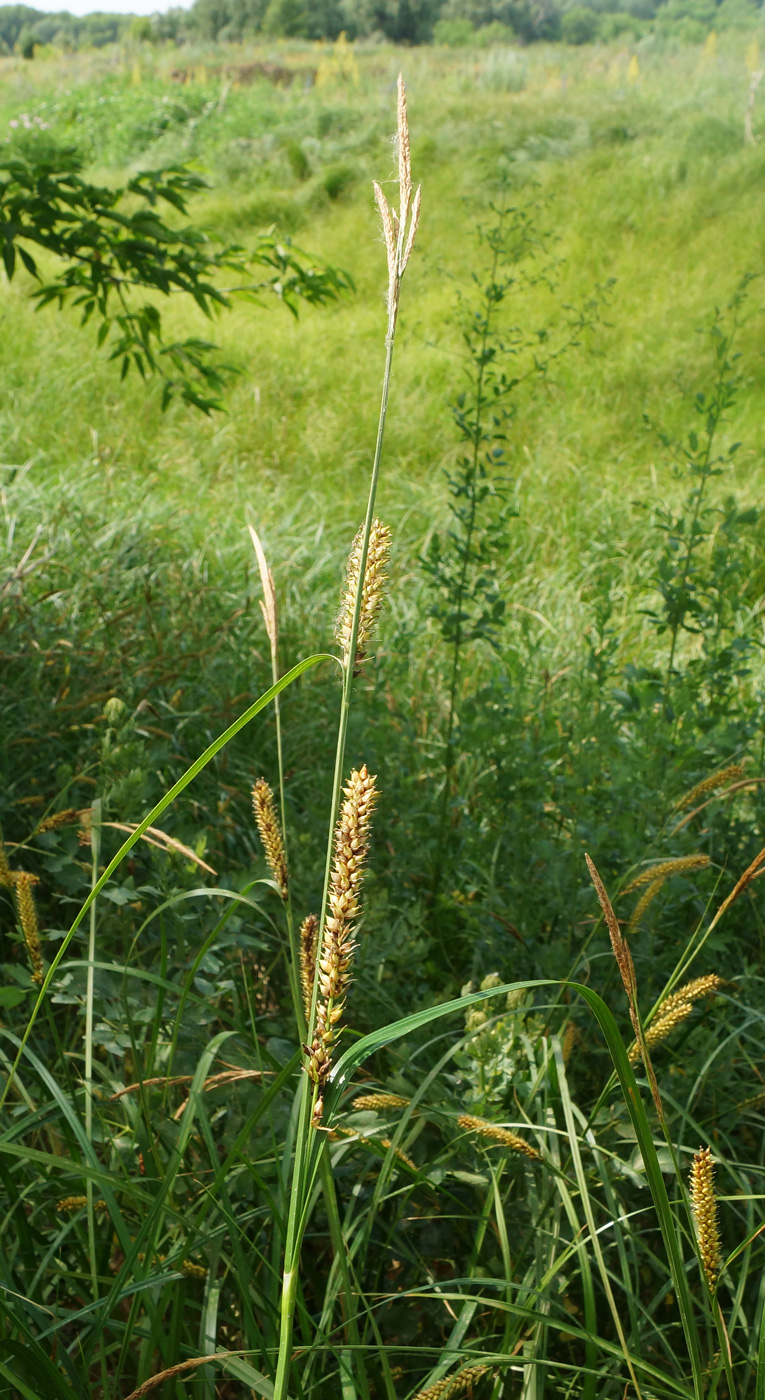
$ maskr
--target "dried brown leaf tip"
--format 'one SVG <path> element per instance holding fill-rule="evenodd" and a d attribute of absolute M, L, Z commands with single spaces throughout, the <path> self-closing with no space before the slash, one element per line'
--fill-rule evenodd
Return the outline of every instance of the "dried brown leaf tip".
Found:
<path fill-rule="evenodd" d="M 26 872 L 18 872 L 12 876 L 15 892 L 19 919 L 27 948 L 31 967 L 32 979 L 37 985 L 41 985 L 44 979 L 44 970 L 41 950 L 37 912 L 32 887 L 39 882 L 38 877 Z"/>
<path fill-rule="evenodd" d="M 649 1049 L 663 1041 L 681 1024 L 691 1015 L 695 1002 L 717 991 L 723 984 L 723 979 L 716 974 L 708 974 L 692 980 L 662 1001 L 657 1009 L 656 1015 L 645 1033 L 645 1040 Z M 628 1052 L 630 1060 L 634 1063 L 641 1056 L 638 1044 L 634 1043 Z"/>
<path fill-rule="evenodd" d="M 306 1023 L 310 1023 L 310 1014 L 313 996 L 316 964 L 316 956 L 319 926 L 319 920 L 315 914 L 309 914 L 302 922 L 299 934 L 299 943 L 301 986 Z"/>
<path fill-rule="evenodd" d="M 473 1385 L 489 1372 L 489 1366 L 478 1363 L 465 1368 L 452 1376 L 444 1377 L 429 1387 L 418 1392 L 413 1400 L 461 1400 L 462 1396 L 472 1397 Z"/>
<path fill-rule="evenodd" d="M 331 1068 L 333 1050 L 340 1033 L 338 1023 L 342 1017 L 351 979 L 350 970 L 355 947 L 354 934 L 360 911 L 359 902 L 369 845 L 371 818 L 377 798 L 376 778 L 369 774 L 365 765 L 359 770 L 352 770 L 334 834 L 334 853 L 328 900 L 329 907 L 319 959 L 318 987 L 319 995 L 314 1033 L 309 1052 L 308 1073 L 319 1089 L 314 1116 L 314 1123 L 320 1122 L 322 1107 L 321 1090 Z"/>
<path fill-rule="evenodd" d="M 538 1150 L 518 1135 L 509 1130 L 475 1116 L 465 1114 L 458 1117 L 459 1126 L 466 1130 L 504 1146 L 515 1152 L 525 1155 L 533 1160 L 541 1160 L 541 1155 Z"/>
<path fill-rule="evenodd" d="M 717 1205 L 714 1188 L 714 1165 L 709 1147 L 699 1150 L 694 1156 L 691 1169 L 690 1186 L 691 1203 L 702 1265 L 710 1292 L 714 1292 L 721 1265 L 721 1255 Z"/>
<path fill-rule="evenodd" d="M 268 866 L 284 900 L 288 898 L 288 875 L 285 848 L 280 823 L 277 815 L 273 791 L 265 779 L 260 777 L 254 785 L 252 791 L 253 812 Z"/>
<path fill-rule="evenodd" d="M 386 570 L 390 554 L 391 532 L 379 519 L 374 519 L 371 527 L 362 594 L 354 658 L 354 674 L 358 675 L 366 657 L 367 651 L 382 605 L 387 577 Z M 364 531 L 363 525 L 356 534 L 348 560 L 346 578 L 341 608 L 336 625 L 336 638 L 342 648 L 345 667 L 349 666 L 353 624 L 359 587 Z"/>
<path fill-rule="evenodd" d="M 412 251 L 419 221 L 421 205 L 421 189 L 419 185 L 412 199 L 411 157 L 405 84 L 401 73 L 398 78 L 397 99 L 397 133 L 399 200 L 399 211 L 392 210 L 378 182 L 373 182 L 374 195 L 381 218 L 386 251 L 389 279 L 388 296 L 389 336 L 393 330 L 397 313 L 399 285 Z"/>

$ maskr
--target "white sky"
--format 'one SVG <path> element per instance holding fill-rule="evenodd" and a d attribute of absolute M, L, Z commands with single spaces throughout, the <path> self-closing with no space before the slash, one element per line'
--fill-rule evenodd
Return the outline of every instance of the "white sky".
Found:
<path fill-rule="evenodd" d="M 50 12 L 54 12 L 66 10 L 73 15 L 81 16 L 95 12 L 101 12 L 148 15 L 176 7 L 189 8 L 193 0 L 62 0 L 61 4 L 55 3 L 40 4 L 40 0 L 27 0 L 33 7 Z"/>

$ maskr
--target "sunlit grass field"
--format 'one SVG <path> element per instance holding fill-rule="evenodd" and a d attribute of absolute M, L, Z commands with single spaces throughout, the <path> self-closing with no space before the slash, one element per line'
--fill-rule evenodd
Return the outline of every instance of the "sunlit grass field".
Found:
<path fill-rule="evenodd" d="M 682 394 L 698 388 L 706 372 L 699 333 L 745 273 L 761 271 L 763 147 L 744 147 L 744 122 L 752 35 L 726 35 L 717 50 L 641 48 L 635 59 L 627 49 L 548 49 L 492 53 L 371 50 L 340 66 L 318 51 L 122 54 L 3 62 L 1 122 L 38 117 L 56 138 L 74 141 L 99 177 L 168 162 L 193 161 L 213 186 L 193 214 L 210 232 L 243 241 L 271 223 L 312 253 L 351 272 L 357 291 L 328 309 L 304 312 L 298 323 L 279 307 L 240 302 L 212 331 L 243 375 L 227 396 L 227 414 L 204 421 L 180 410 L 161 415 L 158 392 L 133 381 L 123 386 L 88 331 L 78 335 L 76 312 L 32 314 L 23 277 L 3 291 L 1 450 L 7 463 L 36 458 L 35 478 L 79 468 L 97 435 L 115 489 L 184 497 L 202 530 L 237 528 L 247 502 L 266 526 L 291 517 L 300 528 L 350 529 L 373 437 L 383 333 L 384 264 L 370 180 L 393 176 L 389 97 L 399 65 L 409 81 L 414 160 L 425 190 L 421 233 L 402 325 L 388 453 L 385 506 L 416 546 L 443 502 L 439 469 L 453 447 L 448 401 L 461 386 L 459 298 L 468 295 L 478 258 L 476 227 L 485 221 L 494 181 L 504 173 L 525 199 L 536 188 L 557 271 L 555 291 L 521 291 L 510 313 L 524 327 L 553 325 L 563 303 L 579 303 L 610 282 L 607 321 L 540 386 L 522 389 L 510 447 L 511 475 L 521 508 L 516 537 L 527 544 L 521 588 L 541 587 L 551 563 L 575 571 L 583 540 L 606 529 L 630 535 L 633 500 L 671 494 L 672 484 L 656 440 L 644 430 L 643 415 L 675 428 Z M 736 489 L 758 495 L 762 435 L 759 288 L 755 285 L 740 344 L 748 380 L 733 432 L 747 444 L 738 460 Z M 275 59 L 319 72 L 314 86 L 238 85 L 213 69 Z M 169 314 L 174 330 L 210 334 L 202 314 L 180 304 Z M 197 81 L 172 82 L 169 73 L 182 64 Z"/>

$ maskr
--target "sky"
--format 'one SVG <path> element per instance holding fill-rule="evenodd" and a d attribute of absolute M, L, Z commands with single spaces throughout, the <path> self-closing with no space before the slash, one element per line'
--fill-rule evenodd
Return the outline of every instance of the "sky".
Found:
<path fill-rule="evenodd" d="M 35 8 L 48 12 L 67 11 L 73 15 L 82 16 L 96 11 L 101 12 L 149 15 L 176 7 L 189 8 L 193 0 L 63 0 L 59 3 L 41 0 L 26 0 Z"/>

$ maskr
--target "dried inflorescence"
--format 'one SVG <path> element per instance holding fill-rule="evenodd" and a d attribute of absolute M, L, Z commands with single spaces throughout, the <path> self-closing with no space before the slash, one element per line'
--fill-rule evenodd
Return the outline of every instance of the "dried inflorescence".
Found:
<path fill-rule="evenodd" d="M 374 519 L 371 526 L 359 616 L 359 622 L 353 661 L 354 674 L 358 675 L 366 656 L 366 650 L 381 608 L 387 576 L 386 571 L 391 546 L 391 531 L 378 519 Z M 342 647 L 344 665 L 349 667 L 353 625 L 359 587 L 364 531 L 363 525 L 355 536 L 348 560 L 345 585 L 341 606 L 336 625 L 336 638 Z"/>
<path fill-rule="evenodd" d="M 454 1375 L 442 1378 L 431 1386 L 418 1392 L 413 1400 L 456 1400 L 464 1395 L 470 1395 L 475 1382 L 488 1373 L 490 1368 L 486 1365 L 478 1363 L 465 1368 Z"/>
<path fill-rule="evenodd" d="M 319 1089 L 314 1116 L 314 1123 L 320 1122 L 322 1107 L 321 1090 L 329 1072 L 350 982 L 350 969 L 355 946 L 354 937 L 356 922 L 360 912 L 359 900 L 369 845 L 371 816 L 377 799 L 376 778 L 364 767 L 353 771 L 346 787 L 334 837 L 334 853 L 328 897 L 328 912 L 319 958 L 318 989 L 319 996 L 313 1037 L 309 1052 L 308 1074 Z"/>
<path fill-rule="evenodd" d="M 682 810 L 693 805 L 710 794 L 723 787 L 728 783 L 743 777 L 745 772 L 743 765 L 739 763 L 732 763 L 722 770 L 704 779 L 683 795 L 675 804 L 675 810 Z"/>
<path fill-rule="evenodd" d="M 81 814 L 80 809 L 70 808 L 50 815 L 42 820 L 35 831 L 39 834 L 57 830 L 63 827 L 74 823 L 80 820 Z"/>
<path fill-rule="evenodd" d="M 317 944 L 319 927 L 319 920 L 315 914 L 309 914 L 303 921 L 299 933 L 299 943 L 301 987 L 306 1023 L 310 1023 L 310 1015 L 315 977 Z"/>
<path fill-rule="evenodd" d="M 703 1269 L 710 1291 L 714 1291 L 720 1270 L 721 1256 L 717 1206 L 714 1189 L 714 1165 L 709 1148 L 703 1148 L 694 1155 L 691 1171 L 690 1185 L 691 1203 Z"/>
<path fill-rule="evenodd" d="M 362 1095 L 354 1099 L 352 1106 L 354 1110 L 365 1110 L 384 1111 L 389 1109 L 406 1108 L 411 1100 L 393 1093 L 381 1092 L 368 1095 Z"/>
<path fill-rule="evenodd" d="M 719 989 L 723 984 L 723 979 L 716 974 L 708 974 L 692 980 L 660 1003 L 655 1018 L 645 1032 L 645 1040 L 649 1050 L 665 1039 L 691 1014 L 695 1002 Z M 636 1041 L 628 1052 L 630 1060 L 634 1063 L 640 1058 L 640 1048 Z"/>
<path fill-rule="evenodd" d="M 260 777 L 254 785 L 252 791 L 253 810 L 268 866 L 284 900 L 288 899 L 288 874 L 284 842 L 280 824 L 277 814 L 273 791 L 265 779 Z"/>
<path fill-rule="evenodd" d="M 512 1131 L 472 1115 L 463 1114 L 458 1117 L 459 1126 L 469 1131 L 498 1143 L 514 1151 L 527 1156 L 533 1160 L 541 1160 L 541 1154 L 530 1144 Z"/>
<path fill-rule="evenodd" d="M 402 75 L 398 75 L 397 136 L 399 175 L 399 211 L 390 206 L 378 182 L 373 182 L 374 195 L 381 218 L 386 249 L 389 280 L 388 291 L 388 338 L 392 337 L 397 313 L 400 282 L 411 254 L 418 226 L 421 204 L 421 185 L 412 197 L 411 159 L 405 86 Z"/>
<path fill-rule="evenodd" d="M 27 872 L 19 872 L 11 875 L 15 892 L 19 919 L 29 956 L 32 972 L 32 981 L 41 986 L 44 979 L 44 968 L 40 942 L 37 912 L 32 887 L 39 882 L 38 877 Z"/>

